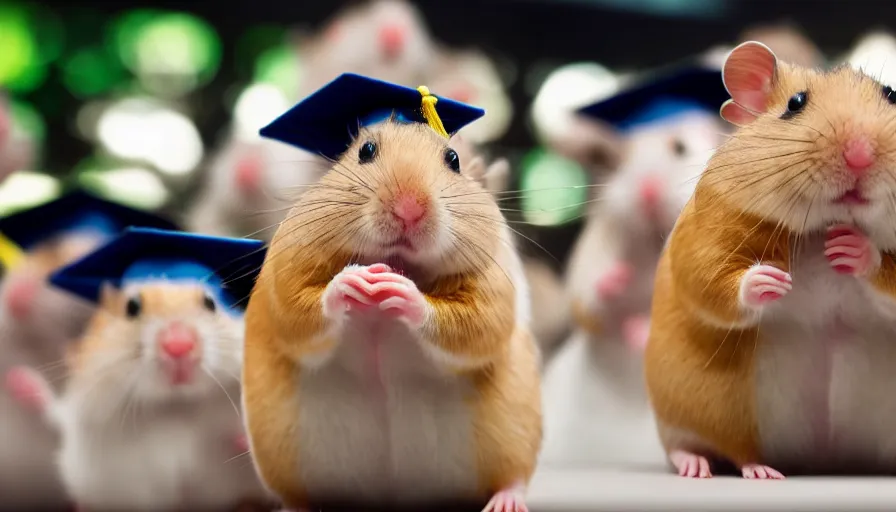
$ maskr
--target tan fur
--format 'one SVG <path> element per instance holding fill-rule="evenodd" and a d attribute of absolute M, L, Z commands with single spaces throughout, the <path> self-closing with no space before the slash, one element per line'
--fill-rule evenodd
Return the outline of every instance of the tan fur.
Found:
<path fill-rule="evenodd" d="M 477 394 L 470 398 L 474 411 L 482 499 L 514 482 L 527 482 L 532 473 L 541 438 L 537 350 L 525 327 L 515 322 L 515 286 L 502 262 L 512 247 L 502 231 L 503 218 L 490 195 L 471 179 L 448 171 L 441 162 L 446 142 L 425 126 L 385 123 L 362 133 L 320 183 L 305 194 L 275 235 L 246 313 L 247 335 L 243 377 L 245 406 L 256 466 L 267 485 L 291 507 L 307 506 L 305 492 L 296 469 L 298 463 L 295 430 L 300 409 L 297 392 L 300 372 L 311 372 L 299 366 L 303 358 L 333 351 L 334 341 L 320 336 L 326 327 L 321 298 L 330 280 L 350 263 L 370 264 L 381 260 L 372 228 L 385 221 L 382 213 L 399 191 L 420 191 L 418 199 L 434 211 L 422 237 L 433 240 L 438 251 L 425 250 L 411 270 L 414 280 L 432 308 L 432 321 L 424 324 L 419 333 L 443 352 L 468 364 L 446 368 L 454 378 L 474 383 Z M 367 139 L 378 141 L 378 161 L 361 167 L 357 162 L 357 150 Z M 457 242 L 445 245 L 438 224 L 448 221 Z M 450 212 L 449 218 L 440 218 L 442 210 Z"/>

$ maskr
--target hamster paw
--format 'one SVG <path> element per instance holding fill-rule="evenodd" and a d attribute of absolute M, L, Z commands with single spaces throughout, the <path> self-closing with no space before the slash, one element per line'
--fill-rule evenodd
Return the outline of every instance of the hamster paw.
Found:
<path fill-rule="evenodd" d="M 336 318 L 351 310 L 363 310 L 371 307 L 375 304 L 372 287 L 378 274 L 392 271 L 387 265 L 380 264 L 370 266 L 350 265 L 345 268 L 333 278 L 324 292 L 322 299 L 325 317 Z"/>
<path fill-rule="evenodd" d="M 860 277 L 865 276 L 880 265 L 881 259 L 880 253 L 869 238 L 852 225 L 836 225 L 828 228 L 825 244 L 825 254 L 831 266 L 836 272 Z"/>
<path fill-rule="evenodd" d="M 378 301 L 380 310 L 394 317 L 404 320 L 411 328 L 418 328 L 424 324 L 427 303 L 425 297 L 418 289 L 415 283 L 406 277 L 396 274 L 392 274 L 388 277 L 394 280 L 380 282 L 374 285 L 374 299 Z"/>
<path fill-rule="evenodd" d="M 648 315 L 637 315 L 629 318 L 625 320 L 622 326 L 622 330 L 626 345 L 633 349 L 641 353 L 645 348 L 649 337 L 650 321 Z"/>
<path fill-rule="evenodd" d="M 516 485 L 500 491 L 494 495 L 482 511 L 483 512 L 529 512 L 525 502 L 525 489 L 520 485 Z"/>
<path fill-rule="evenodd" d="M 711 478 L 712 476 L 708 459 L 705 457 L 681 450 L 673 450 L 669 455 L 669 459 L 678 471 L 679 476 L 693 478 Z"/>
<path fill-rule="evenodd" d="M 49 404 L 50 397 L 43 378 L 40 374 L 29 368 L 20 366 L 10 369 L 7 373 L 5 379 L 6 389 L 17 402 L 33 410 L 41 412 L 45 410 Z"/>
<path fill-rule="evenodd" d="M 756 464 L 748 464 L 741 467 L 742 474 L 745 479 L 762 479 L 781 480 L 786 479 L 784 475 L 776 470 L 768 466 Z"/>
<path fill-rule="evenodd" d="M 238 453 L 247 453 L 250 451 L 250 447 L 247 435 L 244 432 L 234 438 L 234 445 Z"/>
<path fill-rule="evenodd" d="M 633 272 L 631 265 L 620 261 L 615 264 L 609 269 L 599 276 L 597 280 L 596 287 L 597 293 L 600 298 L 605 299 L 618 296 L 624 292 L 631 280 Z"/>
<path fill-rule="evenodd" d="M 789 273 L 769 265 L 757 264 L 747 270 L 741 280 L 739 294 L 740 305 L 749 309 L 757 309 L 786 295 L 792 288 L 792 279 Z"/>

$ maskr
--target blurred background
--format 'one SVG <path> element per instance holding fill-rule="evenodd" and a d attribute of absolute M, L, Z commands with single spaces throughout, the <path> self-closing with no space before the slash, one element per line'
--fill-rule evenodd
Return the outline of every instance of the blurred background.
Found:
<path fill-rule="evenodd" d="M 358 2 L 324 1 L 276 2 L 233 0 L 227 2 L 59 0 L 34 3 L 0 1 L 0 88 L 6 93 L 14 131 L 6 153 L 34 149 L 25 166 L 0 185 L 0 214 L 45 201 L 69 186 L 81 185 L 119 201 L 183 218 L 209 177 L 217 151 L 235 141 L 252 141 L 256 130 L 312 90 L 316 44 L 340 38 L 334 19 Z M 460 84 L 455 96 L 488 109 L 487 122 L 474 135 L 490 155 L 507 157 L 512 167 L 509 188 L 535 190 L 519 203 L 520 230 L 545 248 L 551 257 L 531 246 L 524 249 L 559 268 L 581 225 L 582 206 L 588 194 L 577 186 L 590 182 L 585 168 L 545 148 L 545 139 L 561 120 L 558 114 L 612 93 L 627 75 L 737 42 L 745 29 L 758 24 L 786 22 L 802 31 L 831 62 L 850 50 L 861 36 L 896 18 L 896 2 L 799 0 L 427 0 L 413 2 L 425 33 L 442 52 L 473 52 L 452 75 L 471 81 L 472 92 Z M 438 95 L 448 93 L 429 84 Z"/>

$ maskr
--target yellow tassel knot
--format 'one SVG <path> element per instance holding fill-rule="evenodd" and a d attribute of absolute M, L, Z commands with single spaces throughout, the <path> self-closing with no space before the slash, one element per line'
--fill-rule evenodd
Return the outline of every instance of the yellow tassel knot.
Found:
<path fill-rule="evenodd" d="M 424 117 L 431 128 L 444 137 L 449 139 L 449 135 L 445 129 L 439 116 L 436 109 L 436 105 L 438 98 L 430 93 L 429 89 L 425 86 L 420 86 L 417 90 L 422 94 L 422 109 Z"/>
<path fill-rule="evenodd" d="M 8 270 L 18 265 L 24 257 L 23 251 L 13 242 L 6 237 L 0 234 L 0 263 Z"/>

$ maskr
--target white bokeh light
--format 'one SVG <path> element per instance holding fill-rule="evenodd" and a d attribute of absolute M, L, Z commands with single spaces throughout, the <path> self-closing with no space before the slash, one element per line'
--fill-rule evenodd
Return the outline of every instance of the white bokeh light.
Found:
<path fill-rule="evenodd" d="M 849 65 L 891 87 L 896 87 L 896 39 L 893 35 L 883 32 L 872 32 L 861 39 L 846 59 Z"/>
<path fill-rule="evenodd" d="M 144 209 L 155 209 L 163 206 L 168 199 L 170 194 L 166 187 L 159 177 L 149 169 L 137 167 L 125 167 L 115 169 L 86 171 L 79 177 L 87 187 L 97 189 L 101 194 L 114 200 Z"/>
<path fill-rule="evenodd" d="M 276 86 L 265 83 L 257 83 L 249 86 L 239 95 L 234 108 L 235 136 L 241 140 L 251 141 L 260 139 L 258 132 L 261 128 L 271 122 L 288 109 L 290 105 L 284 93 Z"/>
<path fill-rule="evenodd" d="M 61 185 L 56 178 L 42 173 L 27 171 L 17 171 L 9 176 L 0 186 L 0 213 L 4 214 L 11 211 L 25 208 L 44 203 L 57 197 L 61 192 Z"/>

